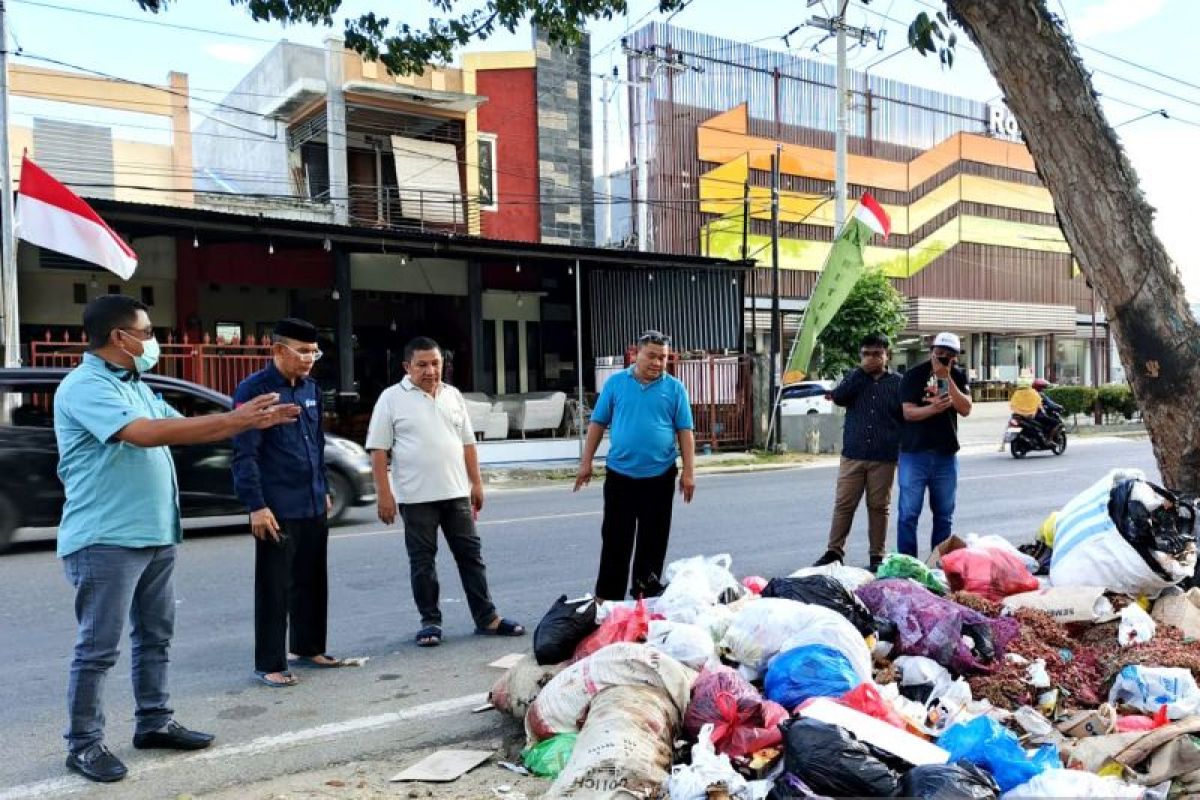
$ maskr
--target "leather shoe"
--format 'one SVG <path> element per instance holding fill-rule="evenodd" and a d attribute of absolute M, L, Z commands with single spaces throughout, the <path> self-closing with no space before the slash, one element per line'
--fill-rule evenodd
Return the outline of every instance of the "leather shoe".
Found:
<path fill-rule="evenodd" d="M 841 562 L 843 560 L 843 556 L 835 550 L 829 549 L 818 559 L 814 562 L 813 567 L 820 567 L 832 564 Z"/>
<path fill-rule="evenodd" d="M 126 777 L 128 771 L 126 766 L 101 743 L 97 743 L 76 753 L 70 753 L 66 759 L 66 767 L 93 781 L 102 782 L 116 782 Z"/>
<path fill-rule="evenodd" d="M 214 740 L 214 735 L 190 730 L 172 720 L 162 730 L 140 734 L 135 734 L 133 738 L 134 747 L 140 749 L 158 749 L 197 750 L 207 748 Z"/>

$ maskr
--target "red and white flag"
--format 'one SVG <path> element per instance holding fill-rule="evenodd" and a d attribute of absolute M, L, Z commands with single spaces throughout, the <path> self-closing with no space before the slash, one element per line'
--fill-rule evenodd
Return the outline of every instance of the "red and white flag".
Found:
<path fill-rule="evenodd" d="M 137 254 L 101 218 L 85 201 L 30 160 L 23 157 L 16 207 L 16 237 L 41 247 L 63 253 L 106 268 L 126 280 L 132 276 L 137 266 Z"/>

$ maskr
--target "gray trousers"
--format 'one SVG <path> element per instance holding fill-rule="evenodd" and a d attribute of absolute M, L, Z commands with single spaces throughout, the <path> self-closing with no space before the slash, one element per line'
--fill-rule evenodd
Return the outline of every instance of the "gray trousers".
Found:
<path fill-rule="evenodd" d="M 496 618 L 496 610 L 489 593 L 480 540 L 476 530 L 469 498 L 457 498 L 443 501 L 401 504 L 399 508 L 405 527 L 405 541 L 410 563 L 410 572 L 413 595 L 423 626 L 441 625 L 442 618 L 439 606 L 439 584 L 436 569 L 439 526 L 456 562 L 471 614 L 477 627 L 485 627 Z"/>
<path fill-rule="evenodd" d="M 63 558 L 66 575 L 76 592 L 74 605 L 78 631 L 70 672 L 68 692 L 69 726 L 65 734 L 70 752 L 81 751 L 104 739 L 103 687 L 108 672 L 117 661 L 124 620 L 128 613 L 131 629 L 132 682 L 136 705 L 136 734 L 161 730 L 171 719 L 167 686 L 168 650 L 173 633 L 175 605 L 172 576 L 175 559 L 175 545 L 134 549 L 113 545 L 91 545 Z"/>

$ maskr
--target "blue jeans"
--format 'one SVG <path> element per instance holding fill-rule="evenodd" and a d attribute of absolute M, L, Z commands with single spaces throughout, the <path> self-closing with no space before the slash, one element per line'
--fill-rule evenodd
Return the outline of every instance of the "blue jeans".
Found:
<path fill-rule="evenodd" d="M 931 549 L 950 537 L 955 506 L 958 475 L 958 456 L 927 452 L 907 453 L 901 452 L 898 461 L 899 491 L 897 536 L 899 552 L 916 557 L 918 553 L 917 533 L 919 520 L 927 489 L 933 520 Z"/>
<path fill-rule="evenodd" d="M 69 726 L 65 735 L 70 752 L 79 752 L 104 739 L 103 689 L 105 677 L 117 660 L 125 615 L 130 616 L 133 690 L 136 702 L 136 734 L 161 730 L 171 719 L 172 711 L 168 706 L 167 676 L 168 650 L 173 633 L 175 604 L 172 577 L 175 558 L 175 546 L 132 548 L 110 545 L 92 545 L 63 558 L 66 576 L 75 589 L 75 608 L 78 630 L 71 667 L 68 694 Z"/>

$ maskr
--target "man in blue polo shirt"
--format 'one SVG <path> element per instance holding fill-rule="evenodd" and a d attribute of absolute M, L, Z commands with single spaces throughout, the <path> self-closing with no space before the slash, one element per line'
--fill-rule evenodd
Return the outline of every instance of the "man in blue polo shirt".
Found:
<path fill-rule="evenodd" d="M 631 597 L 652 596 L 662 593 L 661 577 L 669 541 L 677 458 L 682 454 L 682 471 L 679 475 L 679 491 L 689 504 L 694 493 L 694 425 L 685 385 L 665 371 L 671 338 L 657 331 L 647 331 L 639 338 L 635 364 L 607 379 L 592 415 L 573 491 L 586 486 L 592 477 L 594 456 L 607 428 L 612 436 L 606 463 L 601 559 L 595 594 L 600 600 L 622 601 L 630 584 L 630 560 L 633 556 Z"/>
<path fill-rule="evenodd" d="M 192 750 L 208 747 L 214 736 L 190 730 L 175 722 L 167 699 L 167 653 L 173 633 L 175 605 L 172 579 L 176 546 L 181 540 L 177 482 L 169 446 L 219 441 L 251 428 L 264 428 L 295 419 L 300 409 L 277 404 L 278 395 L 264 395 L 229 413 L 183 419 L 139 379 L 158 362 L 159 348 L 146 306 L 128 296 L 106 295 L 93 300 L 85 309 L 82 322 L 90 345 L 80 364 L 63 381 L 54 399 L 54 424 L 59 453 L 58 473 L 65 489 L 65 502 L 58 534 L 58 552 L 73 588 L 78 629 L 68 688 L 67 767 L 94 781 L 111 782 L 124 778 L 128 769 L 104 744 L 103 683 L 118 656 L 124 618 L 128 615 L 131 626 L 133 691 L 137 707 L 133 745 L 139 749 L 158 748 Z"/>
<path fill-rule="evenodd" d="M 249 512 L 251 532 L 255 538 L 255 677 L 271 688 L 293 686 L 298 682 L 288 668 L 288 637 L 290 621 L 290 650 L 299 666 L 340 667 L 346 662 L 326 654 L 328 592 L 327 561 L 329 499 L 326 484 L 320 386 L 310 375 L 321 354 L 316 327 L 303 320 L 287 317 L 277 322 L 272 332 L 272 362 L 240 383 L 233 396 L 236 406 L 264 394 L 278 393 L 283 400 L 303 409 L 296 425 L 263 431 L 249 430 L 234 438 L 233 478 L 235 490 Z"/>

